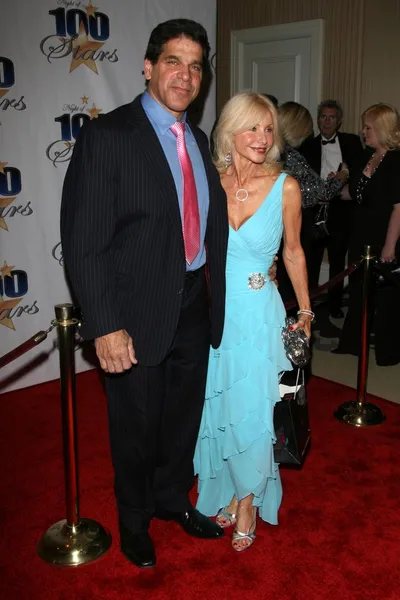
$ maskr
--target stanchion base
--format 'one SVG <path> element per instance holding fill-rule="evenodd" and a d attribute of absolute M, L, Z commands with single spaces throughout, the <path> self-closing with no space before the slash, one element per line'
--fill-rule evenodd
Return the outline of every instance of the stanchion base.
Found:
<path fill-rule="evenodd" d="M 78 526 L 74 527 L 68 526 L 66 520 L 59 521 L 50 527 L 38 543 L 37 550 L 40 557 L 46 562 L 57 566 L 70 567 L 82 565 L 96 560 L 106 553 L 111 544 L 111 535 L 97 522 L 91 519 L 81 519 Z"/>
<path fill-rule="evenodd" d="M 352 426 L 359 427 L 373 426 L 381 424 L 386 418 L 378 406 L 368 402 L 349 401 L 339 406 L 334 415 L 338 420 Z"/>

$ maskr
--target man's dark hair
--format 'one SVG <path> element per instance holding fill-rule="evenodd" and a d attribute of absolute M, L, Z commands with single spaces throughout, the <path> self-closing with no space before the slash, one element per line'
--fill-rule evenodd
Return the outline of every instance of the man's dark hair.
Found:
<path fill-rule="evenodd" d="M 332 109 L 336 109 L 336 114 L 339 121 L 342 121 L 343 115 L 343 111 L 342 107 L 339 102 L 335 101 L 337 100 L 327 99 L 329 100 L 322 101 L 318 106 L 318 111 L 317 109 L 318 118 L 324 108 Z"/>
<path fill-rule="evenodd" d="M 266 98 L 270 100 L 275 107 L 276 108 L 278 108 L 279 103 L 278 100 L 274 95 L 270 94 L 263 94 Z"/>
<path fill-rule="evenodd" d="M 148 59 L 153 65 L 157 63 L 159 57 L 163 50 L 163 46 L 170 40 L 181 37 L 186 37 L 199 44 L 203 50 L 203 67 L 207 68 L 210 50 L 207 33 L 204 27 L 200 24 L 194 21 L 187 19 L 171 19 L 156 26 L 151 33 L 145 55 L 145 59 Z"/>

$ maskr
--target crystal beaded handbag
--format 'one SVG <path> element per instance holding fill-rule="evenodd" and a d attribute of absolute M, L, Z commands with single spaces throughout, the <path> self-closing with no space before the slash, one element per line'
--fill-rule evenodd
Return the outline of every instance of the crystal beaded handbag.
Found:
<path fill-rule="evenodd" d="M 282 338 L 286 354 L 289 360 L 296 366 L 302 368 L 306 366 L 310 359 L 311 353 L 308 339 L 303 329 L 298 329 L 291 331 L 290 327 L 296 323 L 296 319 L 293 317 L 286 318 L 286 325 L 282 331 Z"/>

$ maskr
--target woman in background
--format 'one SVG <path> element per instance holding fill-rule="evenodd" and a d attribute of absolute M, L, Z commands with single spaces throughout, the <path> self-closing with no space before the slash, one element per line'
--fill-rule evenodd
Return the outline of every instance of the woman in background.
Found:
<path fill-rule="evenodd" d="M 332 173 L 329 179 L 323 180 L 310 166 L 304 157 L 297 150 L 303 142 L 313 134 L 313 123 L 311 115 L 307 108 L 297 102 L 286 102 L 278 108 L 278 119 L 281 133 L 285 142 L 285 146 L 281 156 L 283 163 L 283 169 L 295 178 L 299 184 L 302 196 L 302 223 L 301 240 L 306 259 L 309 283 L 310 289 L 318 285 L 320 265 L 319 261 L 312 260 L 318 241 L 315 225 L 316 217 L 320 207 L 320 203 L 326 203 L 339 195 L 347 179 L 349 173 L 346 167 L 336 173 Z M 284 301 L 293 298 L 293 290 L 281 260 L 278 261 L 278 273 L 279 289 Z"/>
<path fill-rule="evenodd" d="M 396 109 L 387 104 L 380 103 L 367 108 L 362 115 L 363 135 L 368 148 L 365 153 L 363 163 L 351 178 L 349 185 L 350 196 L 357 202 L 354 232 L 350 242 L 349 263 L 360 260 L 365 245 L 370 245 L 373 254 L 384 263 L 389 263 L 400 257 L 399 239 L 400 235 L 400 116 Z M 398 314 L 400 303 L 400 292 L 394 285 L 390 285 L 375 292 L 370 315 L 373 319 L 376 361 L 381 366 L 396 364 L 400 362 L 400 325 Z M 357 270 L 350 278 L 350 294 L 349 309 L 336 353 L 359 355 L 360 348 L 362 287 L 361 282 L 361 271 Z"/>

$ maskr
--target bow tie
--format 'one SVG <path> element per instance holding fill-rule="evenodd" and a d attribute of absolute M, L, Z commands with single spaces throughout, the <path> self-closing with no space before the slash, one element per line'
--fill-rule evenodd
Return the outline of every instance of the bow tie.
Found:
<path fill-rule="evenodd" d="M 335 143 L 336 139 L 337 136 L 335 135 L 332 139 L 328 140 L 322 139 L 321 142 L 322 140 L 322 145 L 333 144 Z"/>

